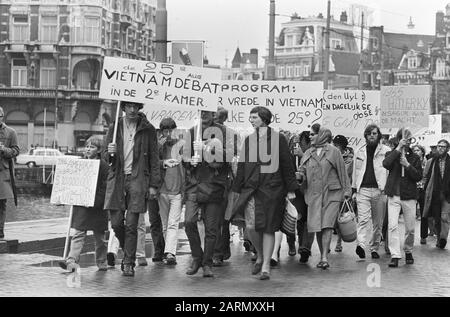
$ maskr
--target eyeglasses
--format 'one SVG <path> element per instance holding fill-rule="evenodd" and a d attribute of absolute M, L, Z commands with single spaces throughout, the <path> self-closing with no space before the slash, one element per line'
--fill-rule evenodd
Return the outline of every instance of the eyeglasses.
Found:
<path fill-rule="evenodd" d="M 447 146 L 445 145 L 437 145 L 438 148 L 447 148 Z"/>

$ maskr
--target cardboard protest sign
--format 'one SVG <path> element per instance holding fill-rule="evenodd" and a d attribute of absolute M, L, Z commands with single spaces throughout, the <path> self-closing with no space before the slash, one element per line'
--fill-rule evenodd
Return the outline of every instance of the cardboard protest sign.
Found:
<path fill-rule="evenodd" d="M 428 126 L 430 107 L 430 86 L 426 85 L 411 85 L 409 86 L 383 86 L 381 90 L 381 108 L 380 127 L 398 129 L 403 127 L 408 128 L 413 132 L 416 132 L 422 128 Z"/>
<path fill-rule="evenodd" d="M 429 122 L 428 127 L 420 129 L 418 132 L 414 133 L 414 138 L 416 139 L 416 143 L 426 147 L 427 148 L 431 146 L 436 145 L 438 141 L 442 139 L 442 114 L 436 114 L 434 115 L 429 115 Z"/>
<path fill-rule="evenodd" d="M 203 110 L 216 111 L 217 107 L 217 94 L 220 87 L 221 74 L 220 70 L 181 65 L 170 64 L 110 57 L 105 57 L 103 66 L 99 97 L 105 99 L 109 99 L 144 103 L 150 105 L 156 105 L 160 107 L 181 106 L 196 110 Z"/>
<path fill-rule="evenodd" d="M 323 126 L 329 128 L 334 136 L 339 135 L 343 135 L 347 137 L 349 142 L 348 146 L 355 149 L 365 144 L 364 136 L 363 134 L 366 127 L 371 124 L 379 124 L 380 118 L 380 91 L 346 90 L 327 90 L 324 92 L 323 121 Z"/>
<path fill-rule="evenodd" d="M 250 124 L 249 119 L 250 110 L 257 106 L 262 106 L 266 107 L 273 113 L 274 117 L 270 127 L 293 131 L 301 131 L 308 130 L 313 123 L 322 123 L 323 87 L 323 82 L 293 81 L 223 81 L 219 92 L 218 105 L 228 109 L 229 113 L 226 125 L 235 128 L 248 128 Z"/>
<path fill-rule="evenodd" d="M 51 199 L 51 203 L 56 204 L 75 205 L 91 207 L 94 205 L 98 175 L 99 171 L 100 160 L 76 159 L 67 160 L 65 159 L 58 159 L 55 171 L 54 183 L 52 188 Z"/>

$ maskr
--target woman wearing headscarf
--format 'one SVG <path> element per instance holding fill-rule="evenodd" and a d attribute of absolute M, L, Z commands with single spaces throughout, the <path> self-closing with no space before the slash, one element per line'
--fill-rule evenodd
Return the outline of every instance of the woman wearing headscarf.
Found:
<path fill-rule="evenodd" d="M 308 221 L 307 219 L 308 232 L 315 232 L 321 255 L 321 259 L 317 266 L 319 268 L 326 269 L 330 266 L 328 262 L 328 255 L 333 231 L 339 212 L 342 201 L 351 197 L 351 189 L 343 158 L 339 150 L 329 143 L 331 139 L 331 131 L 325 128 L 321 128 L 319 124 L 314 124 L 311 128 L 310 137 L 312 146 L 306 152 L 302 158 L 299 169 L 300 177 L 305 188 L 305 200 L 308 206 Z"/>
<path fill-rule="evenodd" d="M 294 192 L 299 186 L 295 178 L 294 167 L 290 155 L 286 138 L 272 128 L 268 127 L 272 118 L 272 114 L 266 107 L 254 107 L 250 113 L 250 121 L 255 130 L 252 134 L 245 139 L 241 152 L 236 176 L 232 190 L 240 194 L 238 199 L 233 209 L 233 215 L 245 213 L 245 221 L 250 239 L 257 251 L 257 259 L 252 272 L 255 275 L 261 272 L 259 279 L 267 281 L 270 277 L 270 262 L 274 247 L 276 231 L 280 230 L 284 212 L 285 199 L 286 195 L 291 199 L 295 197 Z"/>

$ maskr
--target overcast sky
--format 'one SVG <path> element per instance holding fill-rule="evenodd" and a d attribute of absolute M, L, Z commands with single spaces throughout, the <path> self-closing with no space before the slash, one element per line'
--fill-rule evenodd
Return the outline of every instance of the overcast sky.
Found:
<path fill-rule="evenodd" d="M 242 52 L 248 52 L 252 48 L 258 48 L 260 56 L 267 55 L 269 26 L 269 15 L 270 0 L 166 0 L 168 15 L 168 40 L 202 40 L 206 42 L 206 54 L 211 64 L 224 66 L 226 56 L 229 60 L 229 65 L 238 45 Z M 384 25 L 386 32 L 427 34 L 434 35 L 435 31 L 435 15 L 437 11 L 444 11 L 450 0 L 331 0 L 331 13 L 338 20 L 340 12 L 349 8 L 352 3 L 365 5 L 375 10 L 374 25 Z M 327 5 L 327 0 L 276 0 L 276 28 L 275 36 L 279 35 L 281 23 L 289 21 L 289 16 L 296 11 L 301 17 L 314 16 L 321 13 L 326 17 Z M 407 26 L 410 15 L 415 25 L 415 30 L 409 30 Z"/>

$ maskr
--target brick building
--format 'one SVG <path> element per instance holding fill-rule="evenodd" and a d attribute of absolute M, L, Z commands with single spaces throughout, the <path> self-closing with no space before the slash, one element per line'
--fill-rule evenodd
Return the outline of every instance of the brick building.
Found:
<path fill-rule="evenodd" d="M 282 23 L 282 28 L 275 47 L 276 80 L 307 80 L 322 81 L 324 77 L 324 67 L 326 20 L 322 15 L 315 17 L 302 18 L 294 14 L 289 22 Z M 358 89 L 358 74 L 360 54 L 355 34 L 355 26 L 347 21 L 347 12 L 342 12 L 339 20 L 331 19 L 330 26 L 330 42 L 329 89 Z"/>
<path fill-rule="evenodd" d="M 431 35 L 392 33 L 384 32 L 383 26 L 371 27 L 369 31 L 369 45 L 363 52 L 363 76 L 362 89 L 380 89 L 380 83 L 383 78 L 383 85 L 411 85 L 430 84 L 430 67 L 431 63 L 430 54 L 431 45 L 435 37 Z"/>
<path fill-rule="evenodd" d="M 133 59 L 152 60 L 154 55 L 152 40 L 154 36 L 156 7 L 150 5 L 148 0 L 24 0 L 20 1 L 2 0 L 0 4 L 0 105 L 5 109 L 5 122 L 17 130 L 21 152 L 25 151 L 33 144 L 52 146 L 55 141 L 62 150 L 70 149 L 82 146 L 86 138 L 93 134 L 104 134 L 104 126 L 115 116 L 116 102 L 97 98 L 101 75 L 103 56 L 117 56 Z M 57 133 L 55 138 L 55 125 Z"/>

